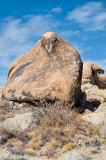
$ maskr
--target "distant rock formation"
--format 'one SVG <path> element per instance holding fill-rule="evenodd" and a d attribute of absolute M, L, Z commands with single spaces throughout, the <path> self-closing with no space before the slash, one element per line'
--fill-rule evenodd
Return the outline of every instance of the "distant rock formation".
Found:
<path fill-rule="evenodd" d="M 40 99 L 45 99 L 49 101 L 55 100 L 55 99 L 59 100 L 63 102 L 68 100 L 73 107 L 76 104 L 80 94 L 81 81 L 82 77 L 82 64 L 83 64 L 80 56 L 78 53 L 71 45 L 56 34 L 52 32 L 49 32 L 44 34 L 33 49 L 24 55 L 20 57 L 11 64 L 8 74 L 8 79 L 3 91 L 3 97 L 9 100 L 20 102 L 31 102 L 36 101 Z"/>
<path fill-rule="evenodd" d="M 101 68 L 95 63 L 89 62 L 85 62 L 83 65 L 82 83 L 81 87 L 82 91 L 82 92 L 86 93 L 86 107 L 92 110 L 92 111 L 96 109 L 93 108 L 96 108 L 101 104 L 106 102 L 106 76 L 104 74 L 104 70 Z"/>
<path fill-rule="evenodd" d="M 92 112 L 94 108 L 99 106 L 101 104 L 105 102 L 106 102 L 106 89 L 99 89 L 98 86 L 92 84 L 86 83 L 88 84 L 84 84 L 81 86 L 82 92 L 85 92 L 86 94 L 86 107 L 92 110 Z"/>
<path fill-rule="evenodd" d="M 102 88 L 106 89 L 106 76 L 104 74 L 104 70 L 101 68 L 95 63 L 89 62 L 85 62 L 83 65 L 83 71 L 82 80 L 82 84 L 86 83 L 90 83 L 96 85 L 100 88 Z"/>

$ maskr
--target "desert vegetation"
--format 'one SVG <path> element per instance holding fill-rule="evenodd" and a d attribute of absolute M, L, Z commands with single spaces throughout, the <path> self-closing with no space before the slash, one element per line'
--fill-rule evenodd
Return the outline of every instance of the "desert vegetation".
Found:
<path fill-rule="evenodd" d="M 9 152 L 15 155 L 19 155 L 40 156 L 45 156 L 49 159 L 58 157 L 61 154 L 66 153 L 71 150 L 78 149 L 94 145 L 94 147 L 102 146 L 103 140 L 100 136 L 99 127 L 95 126 L 94 127 L 91 123 L 85 122 L 85 121 L 81 119 L 81 115 L 77 110 L 71 109 L 69 104 L 65 105 L 59 102 L 57 102 L 51 105 L 46 103 L 43 107 L 43 115 L 38 123 L 33 122 L 29 127 L 16 133 L 12 133 L 3 128 L 0 127 L 0 137 L 2 137 L 0 141 L 1 150 L 5 146 Z M 15 117 L 17 111 L 13 113 L 2 114 L 1 119 L 2 122 L 4 119 L 8 119 L 12 117 Z M 87 139 L 88 137 L 89 141 L 87 143 Z M 20 115 L 21 113 L 21 108 L 20 110 Z M 30 112 L 30 108 L 29 106 L 29 110 Z M 34 116 L 34 111 L 33 114 Z"/>

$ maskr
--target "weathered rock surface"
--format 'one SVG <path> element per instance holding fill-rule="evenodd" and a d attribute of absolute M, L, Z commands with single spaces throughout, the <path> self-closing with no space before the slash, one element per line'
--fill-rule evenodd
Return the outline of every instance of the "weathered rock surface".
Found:
<path fill-rule="evenodd" d="M 49 33 L 44 34 L 33 49 L 24 55 L 20 57 L 11 64 L 8 75 L 8 79 L 3 91 L 3 97 L 10 100 L 14 101 L 23 102 L 21 101 L 29 102 L 34 100 L 43 99 L 52 100 L 57 99 L 63 101 L 69 100 L 72 105 L 75 105 L 79 96 L 80 88 L 81 84 L 82 68 L 82 61 L 79 54 L 78 53 L 70 44 L 61 38 L 56 34 L 51 32 L 47 32 Z"/>
<path fill-rule="evenodd" d="M 90 122 L 94 125 L 96 125 L 100 127 L 100 131 L 103 136 L 106 137 L 106 112 L 95 112 L 93 113 L 92 113 L 82 116 L 82 119 L 86 121 Z"/>
<path fill-rule="evenodd" d="M 106 102 L 104 103 L 103 103 L 100 105 L 99 106 L 96 110 L 95 112 L 106 112 Z"/>
<path fill-rule="evenodd" d="M 16 133 L 25 129 L 31 125 L 32 121 L 32 113 L 26 113 L 24 114 L 18 114 L 14 117 L 8 118 L 4 121 L 2 122 L 0 122 L 0 127 L 2 127 L 8 131 L 14 134 L 15 133 Z"/>
<path fill-rule="evenodd" d="M 2 86 L 0 86 L 0 100 L 2 100 L 2 92 L 4 87 Z"/>
<path fill-rule="evenodd" d="M 0 108 L 7 107 L 9 106 L 9 101 L 5 99 L 4 100 L 0 100 Z"/>
<path fill-rule="evenodd" d="M 95 63 L 89 62 L 85 62 L 83 65 L 83 71 L 82 80 L 82 84 L 89 83 L 96 85 L 100 88 L 104 88 L 105 90 L 106 86 L 106 76 L 104 74 L 104 70 Z"/>
<path fill-rule="evenodd" d="M 95 113 L 92 113 L 82 116 L 82 120 L 83 119 L 89 122 L 90 122 L 94 125 L 101 125 L 105 124 L 106 126 L 106 112 L 97 112 L 99 113 L 93 112 Z"/>
<path fill-rule="evenodd" d="M 97 107 L 101 104 L 105 102 L 106 102 L 106 89 L 100 89 L 95 85 L 94 85 L 87 83 L 88 84 L 83 84 L 81 87 L 82 91 L 86 93 L 86 101 L 90 103 L 96 107 Z"/>

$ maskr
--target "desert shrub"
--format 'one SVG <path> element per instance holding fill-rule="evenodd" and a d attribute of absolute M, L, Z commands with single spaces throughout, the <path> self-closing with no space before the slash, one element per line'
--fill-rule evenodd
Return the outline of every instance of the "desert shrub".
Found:
<path fill-rule="evenodd" d="M 1 141 L 0 143 L 3 144 L 7 142 L 8 138 L 10 138 L 12 136 L 10 132 L 5 129 L 4 127 L 0 127 L 0 131 Z"/>
<path fill-rule="evenodd" d="M 71 133 L 71 129 L 69 128 L 64 128 L 63 131 L 62 131 L 64 136 L 69 136 Z"/>
<path fill-rule="evenodd" d="M 45 147 L 50 150 L 52 150 L 58 147 L 61 147 L 62 143 L 60 139 L 52 139 Z"/>
<path fill-rule="evenodd" d="M 35 151 L 31 148 L 26 148 L 24 151 L 26 152 L 24 153 L 34 156 L 36 155 Z"/>
<path fill-rule="evenodd" d="M 14 146 L 23 146 L 23 142 L 19 140 L 15 139 L 14 141 L 10 141 L 11 145 Z"/>
<path fill-rule="evenodd" d="M 31 138 L 35 137 L 35 132 L 33 131 L 31 132 L 27 132 L 27 135 Z"/>
<path fill-rule="evenodd" d="M 54 134 L 51 128 L 50 128 L 43 130 L 43 131 L 41 135 L 41 139 L 46 142 L 47 142 L 54 137 Z"/>
<path fill-rule="evenodd" d="M 36 138 L 32 138 L 25 146 L 29 148 L 31 148 L 36 149 L 40 147 L 44 144 L 42 140 L 39 138 L 40 139 Z"/>
<path fill-rule="evenodd" d="M 24 148 L 19 146 L 18 147 L 14 147 L 8 150 L 13 154 L 17 155 L 21 155 L 24 156 L 25 154 Z"/>
<path fill-rule="evenodd" d="M 62 151 L 63 153 L 67 151 L 72 149 L 75 145 L 74 143 L 70 142 L 69 143 L 63 146 Z"/>
<path fill-rule="evenodd" d="M 57 151 L 51 150 L 47 150 L 44 155 L 49 159 L 54 158 L 56 158 L 57 153 L 55 152 Z"/>
<path fill-rule="evenodd" d="M 15 117 L 17 115 L 14 113 L 9 113 L 5 115 L 5 118 Z"/>
<path fill-rule="evenodd" d="M 89 129 L 89 133 L 95 133 L 99 130 L 90 125 L 90 129 L 89 126 L 89 125 L 83 121 L 80 117 L 80 116 L 76 111 L 71 109 L 69 104 L 62 104 L 59 102 L 55 102 L 57 103 L 53 103 L 51 106 L 46 103 L 43 107 L 44 107 L 45 112 L 44 116 L 40 117 L 41 119 L 38 121 L 40 122 L 39 125 L 33 122 L 31 126 L 28 128 L 20 132 L 14 134 L 14 138 L 9 139 L 9 141 L 8 141 L 11 146 L 16 147 L 18 148 L 17 152 L 15 151 L 14 150 L 14 154 L 21 155 L 25 153 L 31 155 L 36 155 L 35 150 L 40 151 L 42 148 L 47 150 L 47 152 L 45 154 L 49 159 L 55 156 L 56 156 L 55 150 L 58 149 L 60 149 L 63 153 L 66 152 L 71 149 L 78 144 L 73 143 L 75 142 L 75 135 L 77 135 L 81 134 L 85 136 L 88 130 L 86 132 L 85 128 L 88 129 Z M 1 131 L 0 130 L 0 134 L 2 134 L 6 135 L 9 134 L 5 129 L 3 134 Z M 9 112 L 6 117 L 10 117 L 12 116 Z M 20 148 L 22 147 L 24 151 L 21 154 Z"/>
<path fill-rule="evenodd" d="M 99 131 L 101 129 L 97 126 L 91 126 L 89 129 L 89 133 L 95 133 Z"/>
<path fill-rule="evenodd" d="M 23 141 L 24 143 L 28 141 L 29 140 L 29 136 L 27 135 L 28 129 L 24 129 L 26 130 L 23 130 L 15 134 L 15 137 L 19 140 Z"/>
<path fill-rule="evenodd" d="M 1 137 L 3 134 L 3 136 L 8 135 L 11 133 L 7 130 L 6 129 L 6 128 L 0 126 L 0 133 Z"/>
<path fill-rule="evenodd" d="M 11 138 L 7 141 L 11 143 L 12 142 L 14 142 L 18 140 L 14 137 L 15 138 Z"/>
<path fill-rule="evenodd" d="M 0 122 L 1 122 L 5 120 L 5 115 L 0 114 Z"/>
<path fill-rule="evenodd" d="M 46 106 L 45 111 L 46 114 L 41 118 L 40 124 L 43 128 L 52 127 L 66 127 L 68 125 L 72 125 L 70 126 L 74 125 L 76 128 L 81 129 L 83 125 L 82 126 L 81 119 L 78 115 L 78 113 L 74 110 L 71 109 L 69 104 L 68 103 L 66 107 L 64 104 L 63 104 L 59 102 L 57 102 L 55 103 L 51 106 Z"/>

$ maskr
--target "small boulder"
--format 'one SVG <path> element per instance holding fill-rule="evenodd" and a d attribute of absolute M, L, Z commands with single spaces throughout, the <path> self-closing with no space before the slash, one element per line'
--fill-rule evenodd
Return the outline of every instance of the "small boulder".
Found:
<path fill-rule="evenodd" d="M 6 120 L 0 123 L 0 127 L 2 127 L 7 130 L 7 131 L 15 134 L 16 133 L 22 131 L 30 126 L 32 122 L 32 113 L 27 113 L 23 114 L 18 114 L 14 117 L 7 118 Z"/>
<path fill-rule="evenodd" d="M 101 104 L 105 102 L 106 102 L 106 89 L 99 89 L 98 86 L 92 84 L 86 83 L 87 84 L 82 84 L 81 87 L 82 91 L 86 93 L 86 102 L 89 102 L 92 106 L 97 107 Z"/>
<path fill-rule="evenodd" d="M 89 83 L 96 85 L 100 88 L 104 88 L 105 90 L 106 86 L 106 76 L 104 74 L 104 70 L 95 63 L 89 62 L 85 62 L 83 65 L 83 69 L 82 80 L 82 84 Z"/>
<path fill-rule="evenodd" d="M 87 114 L 83 116 L 82 117 L 83 120 L 90 122 L 94 125 L 101 125 L 105 124 L 106 126 L 106 112 L 101 112 L 97 113 L 95 112 L 93 113 Z"/>
<path fill-rule="evenodd" d="M 56 99 L 61 101 L 63 102 L 68 100 L 73 107 L 76 104 L 80 94 L 81 81 L 82 77 L 82 64 L 83 64 L 80 56 L 78 53 L 71 45 L 56 34 L 52 32 L 49 32 L 44 34 L 33 49 L 24 55 L 20 57 L 11 64 L 8 75 L 8 79 L 6 84 L 3 90 L 3 97 L 10 100 L 20 102 L 31 102 L 36 101 L 40 99 L 45 99 L 51 101 Z"/>
<path fill-rule="evenodd" d="M 83 116 L 81 118 L 86 121 L 93 123 L 92 124 L 100 127 L 100 131 L 102 136 L 106 138 L 106 112 L 93 112 L 95 113 L 91 113 Z"/>

